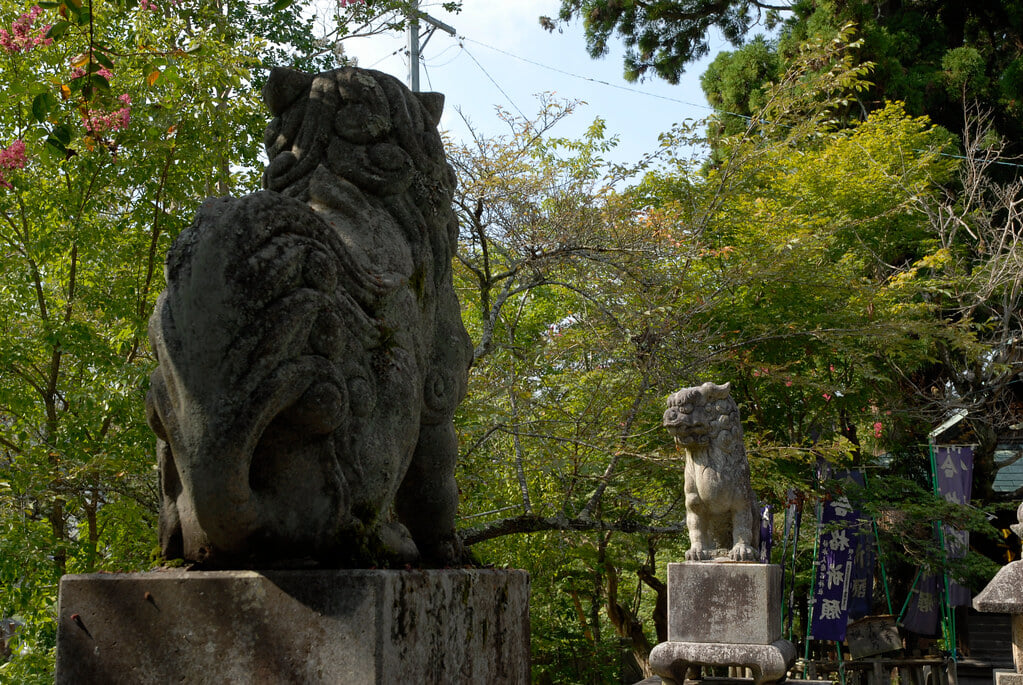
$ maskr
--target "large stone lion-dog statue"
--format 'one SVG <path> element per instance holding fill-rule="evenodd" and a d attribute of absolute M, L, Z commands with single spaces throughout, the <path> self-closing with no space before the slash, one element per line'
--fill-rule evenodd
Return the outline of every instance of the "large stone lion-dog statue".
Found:
<path fill-rule="evenodd" d="M 745 450 L 738 406 L 730 394 L 730 384 L 705 383 L 700 386 L 685 388 L 669 396 L 662 423 L 686 454 L 684 491 L 690 546 L 685 559 L 692 561 L 708 560 L 727 555 L 732 561 L 756 561 L 758 556 L 760 520 L 756 512 L 756 501 L 751 487 L 749 465 Z"/>
<path fill-rule="evenodd" d="M 148 421 L 156 434 L 162 499 L 159 534 L 164 556 L 223 566 L 316 562 L 351 567 L 415 563 L 439 565 L 458 563 L 464 554 L 453 527 L 458 497 L 454 474 L 457 446 L 452 414 L 465 393 L 471 350 L 452 283 L 451 262 L 457 241 L 457 221 L 451 206 L 455 175 L 446 161 L 437 128 L 444 100 L 441 95 L 412 93 L 394 78 L 376 71 L 344 68 L 315 75 L 275 68 L 263 93 L 275 118 L 265 134 L 269 164 L 264 175 L 264 191 L 240 198 L 209 199 L 169 252 L 166 263 L 167 286 L 150 321 L 150 341 L 159 361 L 147 400 Z"/>

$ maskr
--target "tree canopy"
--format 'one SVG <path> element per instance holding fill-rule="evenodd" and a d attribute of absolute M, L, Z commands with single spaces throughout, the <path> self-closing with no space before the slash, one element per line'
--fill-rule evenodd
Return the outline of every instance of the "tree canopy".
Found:
<path fill-rule="evenodd" d="M 320 35 L 303 2 L 275 8 L 268 3 L 178 2 L 41 2 L 37 5 L 0 1 L 0 78 L 5 86 L 0 108 L 0 580 L 0 617 L 17 617 L 21 624 L 14 639 L 14 658 L 0 665 L 0 681 L 24 683 L 52 681 L 56 587 L 61 573 L 145 569 L 154 563 L 157 496 L 151 435 L 145 425 L 143 401 L 154 362 L 146 340 L 147 321 L 162 283 L 163 254 L 205 197 L 258 189 L 261 172 L 261 144 L 266 117 L 257 93 L 268 68 L 280 62 L 320 70 L 344 58 L 339 39 L 403 22 L 408 3 L 394 2 L 340 6 Z"/>
<path fill-rule="evenodd" d="M 816 0 L 771 3 L 746 0 L 658 0 L 650 2 L 609 0 L 562 0 L 557 21 L 544 17 L 540 22 L 552 30 L 558 23 L 581 19 L 589 53 L 595 57 L 604 56 L 616 35 L 625 44 L 624 75 L 630 81 L 653 75 L 675 84 L 689 65 L 709 53 L 711 32 L 717 31 L 737 49 L 719 54 L 703 77 L 703 87 L 712 106 L 747 117 L 758 111 L 760 87 L 782 75 L 804 42 L 828 38 L 850 21 L 856 24 L 862 38 L 858 59 L 876 64 L 871 76 L 873 86 L 858 97 L 863 111 L 882 106 L 884 101 L 902 100 L 912 115 L 925 115 L 954 132 L 963 126 L 963 103 L 976 102 L 993 113 L 995 130 L 1012 142 L 1023 137 L 1023 13 L 1016 2 L 1001 0 L 965 3 L 952 0 L 882 3 L 865 0 L 835 3 Z"/>
<path fill-rule="evenodd" d="M 644 673 L 649 648 L 664 637 L 664 564 L 681 557 L 685 541 L 682 458 L 660 425 L 666 394 L 708 380 L 731 381 L 742 411 L 756 492 L 765 504 L 803 506 L 833 494 L 816 481 L 817 461 L 879 469 L 878 454 L 893 455 L 885 477 L 862 494 L 862 509 L 881 518 L 898 509 L 899 526 L 881 526 L 881 543 L 889 557 L 943 569 L 941 550 L 903 530 L 928 527 L 934 513 L 978 532 L 987 525 L 982 514 L 940 502 L 929 493 L 922 437 L 949 409 L 968 408 L 981 443 L 979 479 L 990 483 L 996 437 L 1016 419 L 1021 318 L 1020 185 L 989 174 L 1006 150 L 981 114 L 959 139 L 906 104 L 879 99 L 851 116 L 874 82 L 864 31 L 819 29 L 796 47 L 754 40 L 744 61 L 721 62 L 707 77 L 751 114 L 705 134 L 705 122 L 685 123 L 662 135 L 659 148 L 630 166 L 608 161 L 616 141 L 598 118 L 580 139 L 560 138 L 557 127 L 575 107 L 546 96 L 531 120 L 503 113 L 508 134 L 451 143 L 448 156 L 458 175 L 459 248 L 453 273 L 475 351 L 468 396 L 459 411 L 461 509 L 459 529 L 481 562 L 531 571 L 534 673 L 543 682 L 602 682 Z M 275 15 L 262 6 L 144 2 L 140 5 L 44 3 L 38 9 L 0 0 L 0 71 L 11 95 L 0 105 L 0 615 L 21 619 L 13 659 L 0 665 L 0 678 L 17 682 L 52 681 L 56 584 L 61 572 L 144 569 L 155 564 L 156 475 L 142 401 L 154 362 L 144 337 L 166 249 L 206 196 L 256 189 L 264 114 L 254 94 L 262 72 L 279 60 L 320 68 L 343 55 L 333 40 L 389 22 L 409 3 L 343 4 L 342 24 L 317 41 L 306 31 L 300 4 L 280 3 Z M 686 8 L 683 3 L 565 2 L 568 18 L 583 8 Z M 794 542 L 801 596 L 807 593 L 813 530 Z M 974 556 L 951 570 L 977 585 L 989 569 Z M 749 17 L 754 4 L 717 3 Z M 742 83 L 757 78 L 765 87 L 741 96 Z"/>
<path fill-rule="evenodd" d="M 710 49 L 710 30 L 717 30 L 734 45 L 740 45 L 765 12 L 790 9 L 786 2 L 766 3 L 755 0 L 662 0 L 621 2 L 617 0 L 562 0 L 558 20 L 565 22 L 578 18 L 582 20 L 588 50 L 593 58 L 607 55 L 610 40 L 617 33 L 627 48 L 624 65 L 626 79 L 632 81 L 644 77 L 649 71 L 671 83 L 676 83 L 689 64 L 707 55 Z M 552 18 L 542 17 L 541 24 L 552 30 L 556 25 Z"/>
<path fill-rule="evenodd" d="M 698 125 L 682 126 L 664 136 L 660 152 L 629 170 L 602 161 L 612 144 L 598 119 L 582 141 L 558 140 L 550 131 L 569 106 L 547 103 L 534 121 L 508 117 L 510 136 L 457 147 L 452 156 L 460 175 L 459 205 L 463 234 L 457 279 L 470 333 L 481 342 L 458 424 L 462 432 L 463 531 L 483 561 L 524 566 L 534 573 L 537 670 L 556 682 L 605 682 L 614 676 L 605 658 L 622 640 L 640 669 L 656 639 L 664 564 L 684 544 L 681 464 L 659 424 L 666 395 L 683 386 L 730 379 L 742 409 L 757 495 L 777 507 L 827 496 L 814 479 L 819 462 L 876 468 L 875 455 L 891 451 L 906 456 L 861 503 L 875 515 L 894 506 L 924 527 L 935 510 L 980 532 L 987 522 L 934 500 L 919 443 L 953 398 L 911 391 L 906 380 L 931 374 L 940 351 L 978 362 L 984 355 L 971 319 L 951 318 L 933 295 L 948 284 L 934 269 L 941 261 L 941 241 L 931 218 L 959 173 L 952 135 L 894 102 L 845 127 L 833 115 L 862 88 L 869 73 L 855 58 L 856 45 L 840 38 L 806 46 L 801 59 L 764 96 L 764 105 L 740 133 L 718 139 L 715 164 L 690 151 L 702 140 Z M 932 542 L 882 531 L 889 563 L 941 565 L 941 553 Z M 592 658 L 572 663 L 560 656 L 569 642 Z M 809 564 L 813 532 L 799 545 L 800 564 Z M 991 568 L 972 556 L 973 582 Z M 642 180 L 622 188 L 618 179 L 636 171 Z"/>

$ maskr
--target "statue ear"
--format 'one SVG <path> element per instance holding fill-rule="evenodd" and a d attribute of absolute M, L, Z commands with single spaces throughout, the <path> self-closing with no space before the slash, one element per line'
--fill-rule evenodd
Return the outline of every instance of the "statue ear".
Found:
<path fill-rule="evenodd" d="M 263 98 L 272 114 L 279 116 L 299 97 L 308 91 L 313 81 L 313 76 L 297 70 L 281 67 L 274 67 L 271 72 L 269 78 L 262 91 Z"/>
<path fill-rule="evenodd" d="M 438 126 L 442 115 L 445 97 L 442 93 L 430 92 L 417 92 L 416 95 L 425 109 L 429 123 L 434 127 Z"/>
<path fill-rule="evenodd" d="M 722 385 L 711 382 L 709 382 L 704 384 L 708 397 L 715 400 L 721 400 L 726 399 L 729 395 L 731 386 L 729 381 Z"/>

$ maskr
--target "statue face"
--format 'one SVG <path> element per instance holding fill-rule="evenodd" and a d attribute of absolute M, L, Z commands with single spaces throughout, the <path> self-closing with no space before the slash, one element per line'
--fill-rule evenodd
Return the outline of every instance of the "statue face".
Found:
<path fill-rule="evenodd" d="M 721 423 L 720 417 L 729 414 L 736 406 L 729 396 L 730 384 L 718 385 L 711 383 L 705 383 L 700 386 L 683 389 L 668 397 L 668 407 L 663 416 L 663 425 L 675 439 L 677 443 L 683 446 L 708 445 L 712 437 L 712 429 Z"/>

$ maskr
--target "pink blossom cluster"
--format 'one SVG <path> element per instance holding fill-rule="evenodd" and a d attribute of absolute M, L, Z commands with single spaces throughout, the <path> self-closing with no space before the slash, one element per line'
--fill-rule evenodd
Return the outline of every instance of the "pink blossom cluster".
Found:
<path fill-rule="evenodd" d="M 11 53 L 26 52 L 39 45 L 48 45 L 52 44 L 52 39 L 45 37 L 50 28 L 50 24 L 34 28 L 34 23 L 42 11 L 37 4 L 13 22 L 10 32 L 5 29 L 0 29 L 0 48 Z"/>
<path fill-rule="evenodd" d="M 0 148 L 0 186 L 11 188 L 11 184 L 5 178 L 3 174 L 3 170 L 8 169 L 23 169 L 26 163 L 25 146 L 24 141 L 19 139 L 6 148 Z"/>
<path fill-rule="evenodd" d="M 154 12 L 158 11 L 158 7 L 153 0 L 140 0 L 139 7 L 143 10 Z"/>
<path fill-rule="evenodd" d="M 124 106 L 113 112 L 103 113 L 88 110 L 83 114 L 84 125 L 87 131 L 93 135 L 121 130 L 127 127 L 130 121 L 130 111 L 131 97 L 127 94 L 122 94 L 119 99 Z"/>
<path fill-rule="evenodd" d="M 83 77 L 87 74 L 87 70 L 83 67 L 77 67 L 71 71 L 70 80 Z M 105 79 L 110 80 L 113 75 L 111 71 L 105 67 L 101 67 L 93 73 Z"/>
<path fill-rule="evenodd" d="M 345 7 L 349 5 L 358 4 L 365 4 L 365 0 L 338 0 L 338 2 L 341 7 Z"/>

